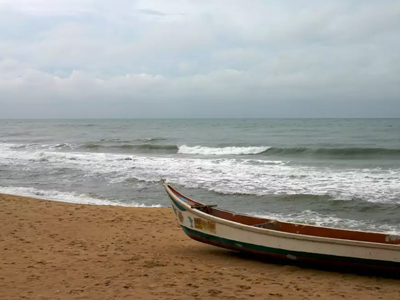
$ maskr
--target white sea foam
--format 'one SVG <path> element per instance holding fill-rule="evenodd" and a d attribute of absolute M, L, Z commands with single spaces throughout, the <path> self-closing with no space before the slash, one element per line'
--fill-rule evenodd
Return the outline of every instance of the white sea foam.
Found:
<path fill-rule="evenodd" d="M 300 213 L 287 214 L 269 213 L 250 213 L 250 215 L 262 218 L 273 219 L 277 219 L 275 220 L 305 224 L 319 226 L 335 228 L 341 228 L 353 230 L 361 230 L 365 231 L 366 227 L 370 231 L 379 232 L 383 232 L 393 234 L 400 234 L 400 226 L 393 226 L 385 224 L 381 224 L 375 223 L 371 221 L 347 219 L 339 218 L 333 215 L 325 214 L 320 214 L 314 211 L 306 210 Z"/>
<path fill-rule="evenodd" d="M 28 171 L 37 169 L 48 170 L 66 168 L 79 170 L 89 176 L 105 178 L 108 182 L 113 183 L 123 182 L 127 179 L 134 179 L 150 182 L 155 182 L 162 178 L 167 178 L 169 182 L 195 188 L 199 187 L 220 193 L 229 194 L 267 195 L 294 194 L 329 195 L 336 199 L 349 199 L 357 198 L 374 202 L 387 202 L 391 203 L 400 202 L 400 168 L 388 170 L 372 169 L 314 167 L 289 164 L 279 161 L 275 163 L 270 162 L 266 164 L 253 164 L 249 160 L 225 158 L 211 159 L 200 159 L 188 157 L 154 157 L 105 153 L 81 153 L 46 151 L 17 151 L 11 150 L 9 146 L 0 145 L 0 164 Z"/>
<path fill-rule="evenodd" d="M 39 190 L 34 188 L 24 187 L 8 187 L 0 186 L 0 193 L 24 196 L 56 201 L 81 204 L 98 205 L 125 206 L 126 207 L 161 207 L 161 205 L 153 205 L 149 206 L 144 204 L 140 204 L 133 202 L 128 204 L 117 201 L 113 201 L 101 199 L 94 198 L 86 195 L 72 192 L 63 192 L 52 190 Z"/>
<path fill-rule="evenodd" d="M 221 147 L 223 148 L 212 147 L 196 146 L 190 147 L 186 145 L 180 145 L 179 148 L 178 153 L 182 154 L 186 154 L 209 155 L 244 155 L 259 154 L 269 149 L 271 147 L 264 147 L 266 146 L 258 147 Z"/>

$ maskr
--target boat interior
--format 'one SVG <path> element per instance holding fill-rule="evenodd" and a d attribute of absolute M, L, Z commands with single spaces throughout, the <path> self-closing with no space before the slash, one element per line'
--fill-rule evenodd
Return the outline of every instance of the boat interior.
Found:
<path fill-rule="evenodd" d="M 193 208 L 213 216 L 245 225 L 272 230 L 304 235 L 314 236 L 330 238 L 376 243 L 387 244 L 400 244 L 400 236 L 381 233 L 357 231 L 315 226 L 306 224 L 283 222 L 277 220 L 261 218 L 232 212 L 217 208 L 216 205 L 207 205 L 193 200 L 183 195 L 170 186 L 168 185 L 169 190 L 177 196 L 181 200 L 187 203 Z"/>

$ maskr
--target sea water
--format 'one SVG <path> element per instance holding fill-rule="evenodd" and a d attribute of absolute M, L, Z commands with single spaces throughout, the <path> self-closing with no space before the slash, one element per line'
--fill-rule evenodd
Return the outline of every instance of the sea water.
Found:
<path fill-rule="evenodd" d="M 160 182 L 162 178 L 188 196 L 205 203 L 216 204 L 222 208 L 243 213 L 297 222 L 350 229 L 400 233 L 400 119 L 164 119 L 100 120 L 89 119 L 85 120 L 0 120 L 0 192 L 68 202 L 107 205 L 138 206 L 170 206 L 168 198 Z"/>

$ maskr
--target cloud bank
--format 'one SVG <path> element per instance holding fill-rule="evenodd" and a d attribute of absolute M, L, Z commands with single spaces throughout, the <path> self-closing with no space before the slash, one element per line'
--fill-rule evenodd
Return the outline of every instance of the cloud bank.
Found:
<path fill-rule="evenodd" d="M 332 3 L 317 1 L 250 1 L 168 1 L 122 1 L 20 0 L 0 0 L 0 118 L 17 118 L 192 117 L 400 117 L 400 8 L 400 1 L 336 1 Z"/>

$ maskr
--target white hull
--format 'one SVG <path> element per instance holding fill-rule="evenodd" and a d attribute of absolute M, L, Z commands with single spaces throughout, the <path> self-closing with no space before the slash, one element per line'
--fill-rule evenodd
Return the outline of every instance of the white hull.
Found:
<path fill-rule="evenodd" d="M 188 235 L 197 240 L 227 248 L 262 254 L 264 252 L 279 256 L 284 256 L 290 260 L 295 260 L 307 258 L 309 260 L 329 260 L 339 262 L 343 264 L 353 264 L 380 265 L 390 268 L 400 262 L 400 245 L 396 244 L 384 244 L 350 240 L 346 240 L 290 233 L 251 226 L 242 224 L 219 218 L 196 209 L 192 208 L 187 202 L 180 199 L 165 184 L 165 187 L 172 201 L 172 205 L 177 216 L 178 221 Z M 387 236 L 393 239 L 399 237 L 393 236 Z"/>

